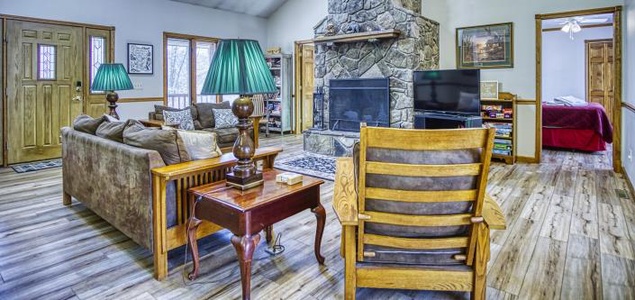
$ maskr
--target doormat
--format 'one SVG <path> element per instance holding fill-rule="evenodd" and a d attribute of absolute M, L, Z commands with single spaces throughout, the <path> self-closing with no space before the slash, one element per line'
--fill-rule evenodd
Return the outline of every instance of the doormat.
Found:
<path fill-rule="evenodd" d="M 17 173 L 22 173 L 41 170 L 58 167 L 62 167 L 62 162 L 61 157 L 60 159 L 56 159 L 39 161 L 19 164 L 12 165 L 11 168 Z"/>
<path fill-rule="evenodd" d="M 336 158 L 334 157 L 310 153 L 304 152 L 304 153 L 280 160 L 276 160 L 274 167 L 278 169 L 293 172 L 324 179 L 334 181 L 335 171 L 335 166 Z"/>

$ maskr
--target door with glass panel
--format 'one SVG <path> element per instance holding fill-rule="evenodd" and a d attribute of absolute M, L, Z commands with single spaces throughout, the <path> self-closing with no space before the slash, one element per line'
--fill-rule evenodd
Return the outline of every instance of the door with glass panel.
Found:
<path fill-rule="evenodd" d="M 166 67 L 164 71 L 165 81 L 165 85 L 166 105 L 171 107 L 182 108 L 189 106 L 193 103 L 216 102 L 216 96 L 210 95 L 201 95 L 201 91 L 211 62 L 216 49 L 216 40 L 208 38 L 166 33 L 164 36 L 165 51 L 165 55 L 164 59 Z"/>
<path fill-rule="evenodd" d="M 73 26 L 57 25 L 11 19 L 6 22 L 7 45 L 6 49 L 7 65 L 6 107 L 7 111 L 6 136 L 8 164 L 61 157 L 60 128 L 70 126 L 75 117 L 84 112 L 94 116 L 102 115 L 106 110 L 105 95 L 98 91 L 89 91 L 94 74 L 101 63 L 111 60 L 110 49 L 110 30 L 102 30 Z M 87 82 L 84 82 L 84 74 L 87 74 Z"/>
<path fill-rule="evenodd" d="M 14 163 L 60 157 L 61 153 L 60 132 L 61 127 L 70 125 L 73 119 L 82 112 L 81 94 L 77 99 L 75 88 L 82 79 L 82 39 L 83 35 L 82 28 L 8 20 L 7 25 L 7 113 L 7 158 L 9 164 Z"/>

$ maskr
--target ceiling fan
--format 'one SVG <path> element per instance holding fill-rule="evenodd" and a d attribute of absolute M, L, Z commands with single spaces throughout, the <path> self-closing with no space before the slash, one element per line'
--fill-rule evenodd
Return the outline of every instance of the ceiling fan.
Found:
<path fill-rule="evenodd" d="M 568 18 L 559 24 L 563 27 L 561 27 L 561 31 L 569 34 L 570 39 L 573 40 L 573 34 L 582 31 L 582 26 L 580 25 L 593 24 L 598 24 L 607 22 L 609 18 L 588 17 L 590 18 L 580 17 Z"/>

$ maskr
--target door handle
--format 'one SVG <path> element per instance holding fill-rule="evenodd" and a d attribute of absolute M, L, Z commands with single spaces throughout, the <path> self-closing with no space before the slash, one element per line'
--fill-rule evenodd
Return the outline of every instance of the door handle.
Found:
<path fill-rule="evenodd" d="M 82 97 L 79 95 L 76 96 L 71 99 L 76 102 L 82 102 Z"/>

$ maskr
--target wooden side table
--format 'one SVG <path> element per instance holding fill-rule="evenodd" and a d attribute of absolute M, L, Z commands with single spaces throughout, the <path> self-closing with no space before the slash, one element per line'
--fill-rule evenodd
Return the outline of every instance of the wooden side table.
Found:
<path fill-rule="evenodd" d="M 188 222 L 188 231 L 187 236 L 193 258 L 193 269 L 189 276 L 192 281 L 198 276 L 199 268 L 199 261 L 198 246 L 196 242 L 196 230 L 202 220 L 206 220 L 228 229 L 235 235 L 230 239 L 236 251 L 240 265 L 243 299 L 250 299 L 251 264 L 254 251 L 260 239 L 259 232 L 265 228 L 267 235 L 267 241 L 271 240 L 271 226 L 275 223 L 298 213 L 306 209 L 311 209 L 317 219 L 317 225 L 314 248 L 315 257 L 320 264 L 324 264 L 324 258 L 320 253 L 321 242 L 326 216 L 325 211 L 320 202 L 320 186 L 325 181 L 305 175 L 302 183 L 290 186 L 282 183 L 275 182 L 276 175 L 283 172 L 276 170 L 268 170 L 263 173 L 264 185 L 243 191 L 225 185 L 225 181 L 196 187 L 189 190 L 191 213 Z"/>

